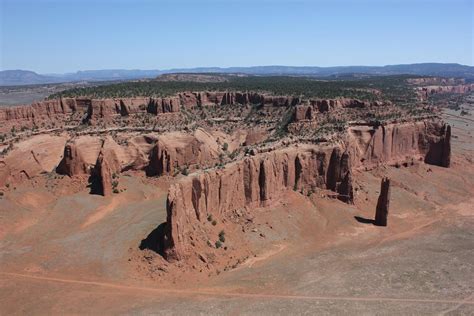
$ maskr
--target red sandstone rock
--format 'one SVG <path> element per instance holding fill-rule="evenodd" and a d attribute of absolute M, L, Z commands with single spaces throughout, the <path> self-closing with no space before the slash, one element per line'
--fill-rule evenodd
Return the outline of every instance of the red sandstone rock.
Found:
<path fill-rule="evenodd" d="M 168 220 L 165 241 L 165 255 L 168 260 L 179 260 L 185 257 L 188 253 L 190 240 L 199 240 L 198 236 L 193 236 L 195 230 L 190 227 L 197 227 L 209 214 L 217 218 L 226 212 L 247 207 L 256 207 L 265 206 L 279 198 L 281 191 L 291 189 L 302 191 L 307 191 L 317 188 L 326 188 L 326 178 L 330 176 L 328 168 L 330 155 L 332 148 L 301 148 L 297 150 L 290 148 L 259 155 L 229 164 L 223 170 L 215 170 L 186 177 L 170 187 L 168 198 Z M 337 188 L 344 188 L 346 195 L 351 196 L 346 191 L 351 190 L 351 173 L 347 170 L 349 158 L 343 158 L 341 154 L 338 163 L 339 169 L 346 171 L 342 180 L 345 184 L 341 186 L 340 182 L 336 181 Z"/>
<path fill-rule="evenodd" d="M 379 196 L 377 204 L 374 224 L 378 226 L 387 226 L 387 219 L 389 211 L 390 195 L 390 180 L 387 178 L 383 178 L 381 183 L 381 187 Z"/>
<path fill-rule="evenodd" d="M 64 154 L 62 159 L 56 170 L 57 173 L 67 175 L 71 177 L 75 175 L 84 174 L 88 174 L 88 168 L 81 154 L 73 143 L 70 143 L 65 146 L 64 150 Z"/>
<path fill-rule="evenodd" d="M 110 196 L 112 193 L 112 174 L 108 159 L 106 158 L 104 153 L 101 151 L 98 156 L 97 161 L 92 174 L 93 178 L 93 184 L 95 193 L 105 196 Z"/>
<path fill-rule="evenodd" d="M 219 146 L 213 137 L 202 129 L 198 129 L 193 135 L 182 133 L 170 133 L 160 136 L 156 144 L 151 151 L 150 156 L 150 163 L 147 170 L 148 175 L 162 175 L 167 174 L 172 175 L 177 171 L 184 168 L 200 166 L 199 167 L 212 165 L 217 162 L 221 151 Z"/>
<path fill-rule="evenodd" d="M 442 151 L 441 166 L 446 167 L 450 167 L 451 159 L 451 126 L 446 124 L 444 126 L 445 131 L 444 136 L 442 139 L 443 146 Z"/>
<path fill-rule="evenodd" d="M 369 167 L 383 163 L 392 164 L 398 163 L 414 159 L 419 159 L 423 160 L 427 163 L 442 166 L 443 152 L 446 154 L 445 162 L 450 154 L 450 128 L 444 126 L 442 122 L 438 121 L 420 121 L 422 122 L 392 124 L 373 126 L 355 126 L 349 128 L 349 140 L 351 155 L 354 159 L 355 167 L 360 166 Z"/>
<path fill-rule="evenodd" d="M 416 88 L 417 93 L 420 100 L 427 100 L 429 96 L 436 94 L 442 94 L 449 93 L 462 94 L 467 93 L 474 90 L 474 84 L 459 84 L 457 85 L 443 85 L 439 86 L 437 85 L 425 86 Z"/>

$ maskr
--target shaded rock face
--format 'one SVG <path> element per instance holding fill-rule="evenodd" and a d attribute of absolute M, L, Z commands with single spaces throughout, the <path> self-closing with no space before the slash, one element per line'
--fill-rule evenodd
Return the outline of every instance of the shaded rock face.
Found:
<path fill-rule="evenodd" d="M 181 101 L 180 103 L 180 98 L 176 97 L 167 97 L 163 98 L 153 98 L 149 100 L 147 107 L 147 112 L 152 114 L 159 115 L 157 114 L 168 113 L 179 112 Z"/>
<path fill-rule="evenodd" d="M 318 188 L 326 189 L 326 180 L 335 173 L 329 169 L 329 161 L 332 156 L 339 157 L 338 164 L 338 173 L 339 177 L 335 182 L 335 188 L 346 196 L 352 196 L 352 178 L 348 165 L 350 160 L 347 154 L 336 154 L 341 152 L 339 148 L 309 149 L 300 149 L 290 148 L 260 155 L 229 164 L 223 170 L 215 170 L 187 177 L 171 186 L 168 193 L 167 212 L 167 221 L 163 243 L 165 247 L 164 256 L 170 261 L 183 259 L 189 252 L 191 240 L 198 241 L 200 236 L 194 236 L 197 227 L 210 215 L 216 218 L 221 217 L 224 213 L 246 207 L 257 207 L 266 206 L 279 197 L 283 191 L 291 189 L 306 192 Z"/>
<path fill-rule="evenodd" d="M 429 164 L 447 167 L 449 166 L 451 147 L 450 139 L 451 137 L 451 128 L 440 121 L 420 121 L 422 122 L 391 124 L 376 126 L 358 126 L 350 127 L 348 131 L 349 136 L 348 140 L 350 144 L 349 149 L 354 160 L 354 166 L 372 167 L 381 164 L 394 164 L 416 160 L 421 160 Z"/>
<path fill-rule="evenodd" d="M 171 157 L 171 155 L 168 151 L 165 145 L 161 142 L 157 141 L 150 154 L 150 162 L 147 168 L 147 176 L 155 176 L 167 174 L 172 174 L 176 166 L 177 168 L 177 163 L 173 162 L 174 157 Z"/>
<path fill-rule="evenodd" d="M 450 167 L 451 161 L 451 126 L 449 125 L 445 125 L 445 131 L 442 143 L 443 143 L 442 157 L 441 162 L 441 166 L 446 167 Z"/>
<path fill-rule="evenodd" d="M 341 151 L 337 146 L 333 151 L 329 163 L 327 177 L 327 189 L 334 191 L 339 193 L 338 198 L 342 201 L 348 203 L 353 203 L 352 175 L 351 166 L 351 160 L 348 152 L 341 153 Z"/>
<path fill-rule="evenodd" d="M 113 194 L 112 183 L 112 176 L 113 172 L 108 158 L 107 160 L 105 153 L 101 151 L 98 156 L 97 161 L 91 175 L 91 193 L 105 196 L 109 196 Z"/>
<path fill-rule="evenodd" d="M 376 208 L 376 212 L 374 224 L 378 226 L 387 226 L 387 219 L 389 211 L 390 193 L 390 179 L 386 178 L 382 179 L 380 192 Z"/>
<path fill-rule="evenodd" d="M 433 128 L 432 135 L 429 140 L 430 143 L 425 157 L 425 163 L 436 165 L 447 168 L 450 167 L 451 157 L 451 126 L 447 124 L 443 124 L 441 128 Z"/>
<path fill-rule="evenodd" d="M 187 108 L 191 108 L 195 106 L 231 105 L 237 104 L 246 105 L 252 104 L 266 106 L 293 106 L 300 103 L 300 97 L 284 96 L 275 96 L 257 93 L 247 92 L 185 92 L 177 94 L 181 105 Z"/>
<path fill-rule="evenodd" d="M 110 119 L 117 116 L 127 116 L 133 114 L 146 112 L 147 108 L 147 104 L 150 102 L 149 98 L 144 98 L 138 97 L 136 98 L 110 99 L 82 99 L 82 102 L 87 105 L 87 115 L 84 121 L 88 121 L 105 120 Z"/>
<path fill-rule="evenodd" d="M 87 164 L 85 162 L 81 154 L 73 143 L 70 143 L 65 146 L 64 150 L 64 154 L 62 159 L 56 170 L 57 173 L 70 176 L 71 177 L 75 175 L 83 174 L 87 174 L 88 172 Z"/>

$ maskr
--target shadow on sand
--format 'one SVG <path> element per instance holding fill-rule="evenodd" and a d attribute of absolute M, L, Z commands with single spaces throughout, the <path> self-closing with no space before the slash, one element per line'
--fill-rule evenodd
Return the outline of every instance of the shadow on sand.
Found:
<path fill-rule="evenodd" d="M 164 250 L 164 238 L 165 232 L 166 222 L 164 222 L 161 224 L 151 232 L 150 233 L 146 238 L 141 241 L 139 248 L 141 250 L 149 249 L 163 256 Z"/>
<path fill-rule="evenodd" d="M 358 216 L 354 216 L 355 220 L 356 220 L 360 223 L 367 224 L 375 224 L 375 221 L 372 219 L 370 219 Z"/>

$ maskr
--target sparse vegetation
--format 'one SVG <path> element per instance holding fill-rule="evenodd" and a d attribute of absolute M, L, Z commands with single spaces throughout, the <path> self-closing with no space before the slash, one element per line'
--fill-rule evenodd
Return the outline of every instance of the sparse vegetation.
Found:
<path fill-rule="evenodd" d="M 118 180 L 113 180 L 112 183 L 112 190 L 114 194 L 116 194 L 120 193 L 119 189 L 118 188 L 119 183 Z M 113 176 L 112 177 L 113 179 Z"/>
<path fill-rule="evenodd" d="M 220 240 L 223 244 L 225 241 L 225 233 L 223 229 L 219 234 L 218 236 L 219 238 L 219 242 Z"/>
<path fill-rule="evenodd" d="M 50 95 L 49 99 L 61 97 L 72 97 L 85 96 L 95 98 L 130 97 L 141 96 L 152 97 L 169 96 L 184 91 L 247 91 L 264 92 L 276 95 L 286 95 L 306 97 L 329 98 L 343 97 L 367 100 L 374 100 L 385 98 L 403 104 L 417 101 L 413 90 L 405 80 L 411 76 L 397 75 L 395 76 L 377 76 L 361 78 L 327 79 L 321 80 L 303 77 L 271 76 L 229 77 L 229 81 L 219 82 L 164 81 L 153 80 L 136 82 L 127 82 L 80 88 L 74 88 Z"/>
<path fill-rule="evenodd" d="M 181 172 L 184 176 L 188 176 L 189 174 L 189 170 L 187 166 L 183 168 Z"/>

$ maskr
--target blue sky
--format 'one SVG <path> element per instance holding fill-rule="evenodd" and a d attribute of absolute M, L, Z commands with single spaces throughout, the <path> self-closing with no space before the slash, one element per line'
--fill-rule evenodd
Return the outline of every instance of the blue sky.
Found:
<path fill-rule="evenodd" d="M 28 69 L 42 73 L 65 72 L 92 69 L 162 69 L 176 67 L 278 65 L 311 66 L 360 65 L 378 65 L 423 62 L 452 62 L 474 65 L 473 20 L 473 0 L 420 0 L 286 1 L 254 0 L 176 1 L 106 0 L 102 1 L 56 0 L 0 0 L 1 47 L 0 69 Z"/>

